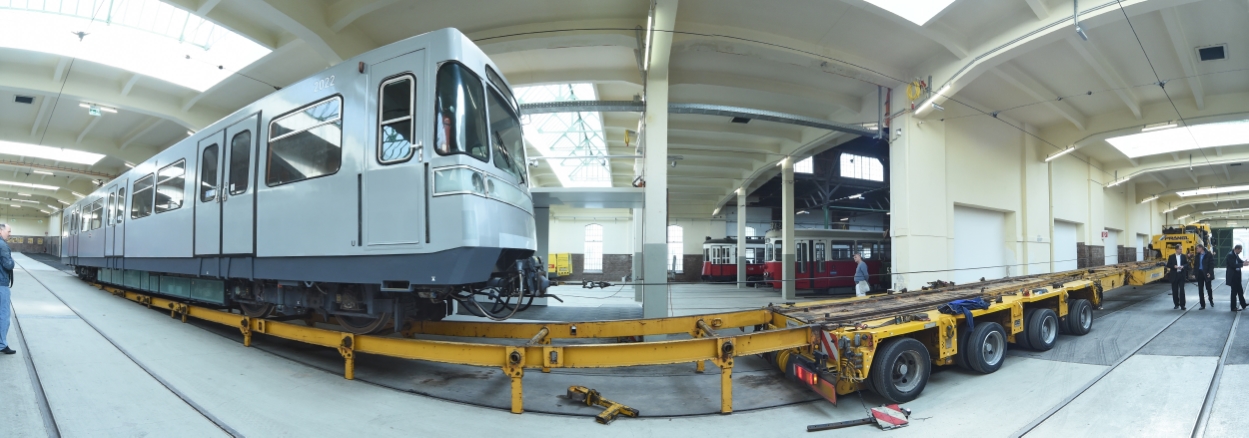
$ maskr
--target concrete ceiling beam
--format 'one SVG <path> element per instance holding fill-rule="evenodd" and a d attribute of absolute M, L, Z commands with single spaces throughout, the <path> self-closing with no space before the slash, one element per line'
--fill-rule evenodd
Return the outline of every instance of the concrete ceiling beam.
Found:
<path fill-rule="evenodd" d="M 78 79 L 71 76 L 63 83 L 41 75 L 33 74 L 16 69 L 0 69 L 0 89 L 8 90 L 23 94 L 33 93 L 45 96 L 53 96 L 60 95 L 60 104 L 77 106 L 77 102 L 90 102 L 117 108 L 122 111 L 128 111 L 167 119 L 191 129 L 199 129 L 225 116 L 225 112 L 209 109 L 201 109 L 183 112 L 175 100 L 165 96 L 123 95 L 120 89 L 112 87 L 100 87 L 92 78 Z"/>
<path fill-rule="evenodd" d="M 1190 89 L 1191 94 L 1199 111 L 1205 109 L 1204 96 L 1204 87 L 1194 64 L 1192 48 L 1188 42 L 1179 19 L 1176 8 L 1169 8 L 1160 11 L 1166 31 L 1174 48 Z"/>
<path fill-rule="evenodd" d="M 371 13 L 398 2 L 398 0 L 338 0 L 327 7 L 326 14 L 326 22 L 332 32 L 337 33 L 341 31 L 356 20 L 363 16 Z"/>
<path fill-rule="evenodd" d="M 1058 96 L 1034 78 L 1013 64 L 1008 62 L 991 71 L 1000 78 L 1019 89 L 1032 98 L 1042 102 L 1044 106 L 1056 112 L 1072 123 L 1079 131 L 1085 131 L 1087 123 L 1087 117 L 1078 110 L 1066 102 L 1056 100 Z"/>
<path fill-rule="evenodd" d="M 1114 89 L 1116 94 L 1138 120 L 1142 118 L 1139 98 L 1126 82 L 1108 62 L 1104 56 L 1093 46 L 1070 36 L 1067 41 L 1074 50 L 1097 74 L 1108 87 Z"/>

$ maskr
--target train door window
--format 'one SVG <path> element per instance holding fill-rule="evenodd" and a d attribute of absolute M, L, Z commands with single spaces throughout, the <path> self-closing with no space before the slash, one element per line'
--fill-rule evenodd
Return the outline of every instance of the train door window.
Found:
<path fill-rule="evenodd" d="M 252 135 L 250 130 L 245 130 L 234 135 L 231 141 L 229 163 L 229 174 L 227 180 L 226 179 L 229 195 L 236 195 L 244 193 L 248 190 L 248 177 L 250 166 Z"/>
<path fill-rule="evenodd" d="M 513 176 L 518 184 L 525 184 L 526 168 L 524 158 L 524 142 L 522 136 L 522 127 L 518 117 L 512 112 L 511 107 L 506 105 L 503 99 L 493 88 L 489 94 L 488 102 L 491 138 L 493 146 L 493 161 L 495 166 Z"/>
<path fill-rule="evenodd" d="M 270 124 L 268 147 L 268 165 L 266 169 L 266 185 L 273 186 L 295 182 L 336 173 L 341 168 L 342 154 L 342 96 L 332 96 L 275 119 Z"/>
<path fill-rule="evenodd" d="M 825 242 L 815 242 L 815 253 L 814 260 L 816 263 L 816 272 L 824 272 L 825 250 Z"/>
<path fill-rule="evenodd" d="M 157 213 L 162 213 L 180 208 L 183 202 L 185 186 L 185 160 L 183 159 L 162 168 L 158 172 L 157 177 L 155 211 Z"/>
<path fill-rule="evenodd" d="M 489 156 L 483 85 L 479 77 L 466 67 L 456 62 L 448 62 L 440 67 L 437 75 L 435 135 L 436 150 L 440 155 L 457 154 L 467 154 L 485 162 L 489 162 Z"/>
<path fill-rule="evenodd" d="M 108 199 L 107 204 L 104 209 L 104 219 L 103 217 L 104 226 L 112 226 L 112 222 L 111 219 L 115 201 L 115 193 L 111 191 L 108 195 Z"/>
<path fill-rule="evenodd" d="M 711 249 L 709 248 L 704 248 L 704 260 L 707 261 L 711 261 Z"/>
<path fill-rule="evenodd" d="M 738 247 L 734 246 L 730 248 L 730 257 L 728 263 L 734 264 L 735 265 L 737 261 L 737 248 Z"/>
<path fill-rule="evenodd" d="M 154 184 L 155 175 L 149 174 L 136 180 L 133 187 L 131 203 L 131 218 L 135 219 L 152 215 Z"/>
<path fill-rule="evenodd" d="M 123 223 L 124 214 L 126 201 L 126 189 L 123 185 L 123 187 L 119 188 L 118 194 L 118 198 L 117 203 L 115 207 L 116 208 L 114 216 L 116 219 L 116 223 L 119 224 Z"/>
<path fill-rule="evenodd" d="M 776 262 L 782 261 L 782 253 L 784 248 L 782 240 L 776 240 L 774 246 L 774 251 L 772 251 L 772 257 L 769 259 L 772 261 L 778 261 Z"/>
<path fill-rule="evenodd" d="M 808 261 L 807 252 L 808 244 L 805 242 L 799 242 L 797 246 L 797 262 L 799 262 L 798 269 L 798 273 L 806 273 L 805 262 Z"/>
<path fill-rule="evenodd" d="M 214 144 L 205 148 L 202 154 L 200 175 L 201 181 L 199 195 L 201 202 L 210 202 L 216 199 L 218 180 L 218 167 L 219 163 L 218 154 L 218 145 Z"/>
<path fill-rule="evenodd" d="M 99 229 L 102 225 L 102 219 L 104 199 L 105 198 L 101 197 L 94 201 L 91 207 L 91 212 L 89 225 L 91 230 Z"/>
<path fill-rule="evenodd" d="M 404 75 L 386 81 L 381 84 L 379 103 L 379 114 L 378 161 L 385 164 L 403 162 L 409 160 L 413 155 L 415 149 L 413 145 L 413 119 L 415 80 L 411 75 Z"/>

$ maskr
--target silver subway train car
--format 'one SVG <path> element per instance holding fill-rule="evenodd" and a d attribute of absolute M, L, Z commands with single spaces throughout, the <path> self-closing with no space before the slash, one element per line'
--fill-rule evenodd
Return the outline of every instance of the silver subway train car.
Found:
<path fill-rule="evenodd" d="M 258 100 L 159 153 L 63 210 L 61 259 L 83 278 L 239 310 L 250 316 L 318 317 L 360 334 L 400 327 L 405 320 L 439 320 L 459 305 L 476 314 L 504 320 L 548 287 L 543 262 L 535 256 L 535 224 L 518 106 L 510 88 L 489 58 L 457 29 L 444 29 L 404 40 L 364 53 Z"/>

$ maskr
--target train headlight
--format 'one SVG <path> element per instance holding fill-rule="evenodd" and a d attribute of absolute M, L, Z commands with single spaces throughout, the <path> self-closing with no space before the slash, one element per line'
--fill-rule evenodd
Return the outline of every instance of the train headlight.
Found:
<path fill-rule="evenodd" d="M 472 184 L 472 188 L 473 192 L 479 194 L 483 195 L 487 194 L 485 182 L 480 173 L 473 172 L 471 178 Z"/>

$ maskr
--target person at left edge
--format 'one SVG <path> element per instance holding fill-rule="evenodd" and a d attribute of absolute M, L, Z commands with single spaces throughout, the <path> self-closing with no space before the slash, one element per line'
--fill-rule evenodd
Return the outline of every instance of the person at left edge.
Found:
<path fill-rule="evenodd" d="M 0 223 L 0 269 L 0 305 L 0 353 L 7 354 L 17 353 L 7 343 L 7 333 L 9 329 L 12 313 L 10 299 L 12 280 L 12 272 L 15 266 L 7 241 L 11 233 L 11 227 L 6 224 Z"/>

